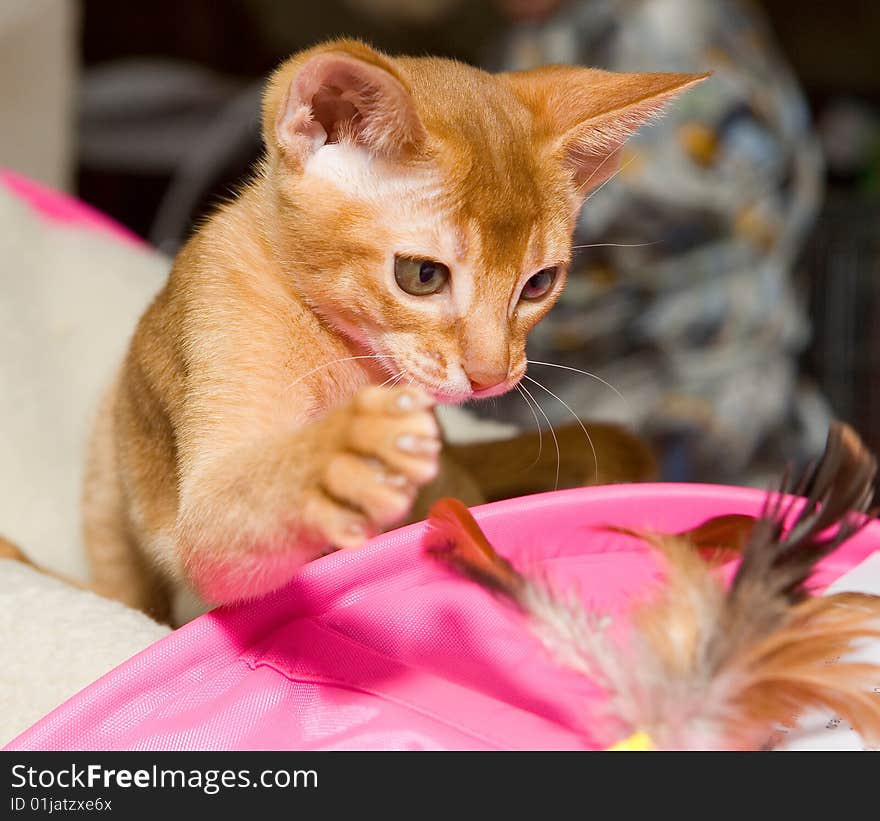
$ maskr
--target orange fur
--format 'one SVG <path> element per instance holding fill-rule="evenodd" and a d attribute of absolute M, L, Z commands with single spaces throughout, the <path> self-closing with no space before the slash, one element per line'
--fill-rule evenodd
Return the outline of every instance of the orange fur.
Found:
<path fill-rule="evenodd" d="M 579 68 L 494 76 L 461 64 L 439 59 L 390 58 L 358 42 L 341 39 L 297 54 L 278 69 L 267 84 L 263 120 L 266 155 L 238 197 L 218 210 L 195 234 L 176 258 L 168 283 L 139 323 L 121 371 L 105 400 L 94 438 L 85 491 L 85 531 L 98 591 L 162 613 L 169 588 L 187 583 L 210 601 L 223 602 L 259 595 L 283 584 L 301 563 L 332 547 L 353 547 L 405 517 L 417 493 L 438 475 L 440 440 L 431 405 L 504 392 L 525 372 L 525 336 L 549 309 L 563 284 L 576 213 L 587 191 L 614 168 L 615 153 L 627 135 L 701 75 L 619 75 Z M 452 271 L 448 290 L 428 297 L 413 297 L 394 285 L 394 254 L 442 262 Z M 535 271 L 557 265 L 561 273 L 548 297 L 531 303 L 518 299 L 524 283 Z M 400 371 L 403 387 L 381 386 Z"/>

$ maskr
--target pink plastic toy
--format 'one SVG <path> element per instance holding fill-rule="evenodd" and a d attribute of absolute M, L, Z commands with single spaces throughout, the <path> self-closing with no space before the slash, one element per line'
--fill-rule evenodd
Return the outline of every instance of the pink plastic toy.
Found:
<path fill-rule="evenodd" d="M 418 524 L 381 536 L 360 551 L 338 552 L 307 565 L 288 587 L 260 602 L 213 612 L 192 622 L 131 659 L 65 703 L 11 743 L 8 750 L 227 749 L 588 749 L 594 746 L 582 712 L 589 686 L 548 659 L 509 609 L 423 555 L 424 525 Z M 728 513 L 758 514 L 765 495 L 758 490 L 698 485 L 626 485 L 558 492 L 483 506 L 474 513 L 494 545 L 520 562 L 537 564 L 562 585 L 576 584 L 588 604 L 616 611 L 656 573 L 653 556 L 634 540 L 594 529 L 607 524 L 672 531 L 690 528 L 710 517 Z M 880 524 L 873 523 L 820 565 L 812 583 L 818 591 L 880 547 Z"/>

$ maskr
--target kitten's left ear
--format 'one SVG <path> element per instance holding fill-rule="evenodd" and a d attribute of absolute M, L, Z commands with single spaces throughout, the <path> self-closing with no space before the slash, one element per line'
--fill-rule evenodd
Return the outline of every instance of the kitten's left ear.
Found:
<path fill-rule="evenodd" d="M 550 66 L 535 70 L 505 74 L 515 92 L 533 112 L 540 137 L 548 144 L 552 153 L 571 166 L 576 184 L 583 194 L 605 181 L 617 170 L 622 143 L 641 126 L 660 113 L 666 104 L 688 88 L 706 79 L 711 74 L 639 73 L 616 73 L 581 67 Z"/>
<path fill-rule="evenodd" d="M 358 41 L 336 40 L 297 55 L 281 67 L 270 80 L 264 100 L 263 124 L 265 141 L 271 152 L 277 150 L 295 167 L 301 167 L 309 155 L 324 145 L 346 139 L 359 143 L 373 152 L 387 157 L 400 158 L 418 149 L 426 134 L 406 82 L 391 59 Z"/>

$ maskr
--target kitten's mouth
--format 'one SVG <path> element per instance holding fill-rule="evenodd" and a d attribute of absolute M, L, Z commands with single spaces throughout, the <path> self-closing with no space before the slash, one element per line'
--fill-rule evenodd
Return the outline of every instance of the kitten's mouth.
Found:
<path fill-rule="evenodd" d="M 469 401 L 486 399 L 508 393 L 520 382 L 525 371 L 511 376 L 495 385 L 475 390 L 471 387 L 464 389 L 459 388 L 446 382 L 433 381 L 425 375 L 409 368 L 401 368 L 400 371 L 406 375 L 396 384 L 411 385 L 418 388 L 428 394 L 439 404 L 461 404 Z"/>
<path fill-rule="evenodd" d="M 484 389 L 473 391 L 469 394 L 472 399 L 483 399 L 501 395 L 510 392 L 519 380 L 508 379 L 496 385 Z"/>
<path fill-rule="evenodd" d="M 473 398 L 471 392 L 464 392 L 452 390 L 439 386 L 427 384 L 414 377 L 412 384 L 431 396 L 438 404 L 459 404 Z"/>
<path fill-rule="evenodd" d="M 485 399 L 507 393 L 517 384 L 518 380 L 510 379 L 498 384 L 482 390 L 468 390 L 462 391 L 424 383 L 414 377 L 412 384 L 420 388 L 430 395 L 440 404 L 461 404 L 468 401 Z"/>
<path fill-rule="evenodd" d="M 473 391 L 463 391 L 452 389 L 439 384 L 427 382 L 414 374 L 409 375 L 411 385 L 418 388 L 426 393 L 430 396 L 439 404 L 460 404 L 471 399 L 476 398 Z"/>

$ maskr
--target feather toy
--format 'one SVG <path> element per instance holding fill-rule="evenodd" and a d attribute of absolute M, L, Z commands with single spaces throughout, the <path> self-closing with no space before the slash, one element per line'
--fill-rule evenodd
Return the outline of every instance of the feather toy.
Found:
<path fill-rule="evenodd" d="M 495 551 L 465 506 L 453 499 L 442 499 L 432 508 L 429 552 L 525 614 L 533 633 L 556 660 L 588 677 L 605 691 L 607 715 L 595 716 L 598 725 L 612 728 L 604 740 L 609 749 L 762 749 L 779 725 L 793 726 L 798 715 L 810 708 L 826 707 L 843 717 L 869 742 L 880 741 L 880 699 L 872 690 L 880 679 L 880 666 L 850 659 L 862 641 L 880 638 L 880 597 L 849 593 L 811 598 L 806 587 L 814 566 L 867 523 L 877 463 L 851 428 L 837 422 L 830 430 L 824 455 L 797 489 L 799 496 L 789 496 L 787 477 L 768 496 L 761 516 L 749 520 L 724 517 L 682 534 L 624 532 L 642 539 L 659 553 L 665 567 L 665 579 L 630 612 L 630 630 L 623 639 L 609 636 L 609 618 L 586 610 L 574 595 L 558 592 L 543 576 L 523 573 Z M 730 539 L 743 539 L 740 564 L 727 587 L 700 551 L 711 546 L 711 533 L 720 533 L 723 548 L 731 548 Z"/>

